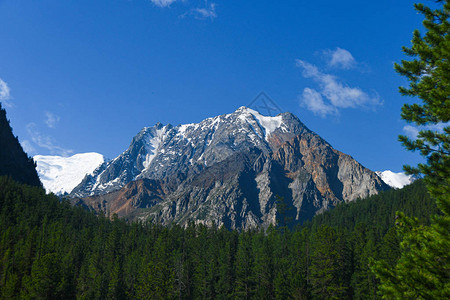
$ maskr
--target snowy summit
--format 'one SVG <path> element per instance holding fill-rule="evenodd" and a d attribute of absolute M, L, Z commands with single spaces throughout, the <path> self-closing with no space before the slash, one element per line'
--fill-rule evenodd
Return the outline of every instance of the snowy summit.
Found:
<path fill-rule="evenodd" d="M 208 118 L 198 123 L 182 124 L 175 126 L 158 123 L 151 127 L 145 127 L 134 137 L 128 149 L 111 161 L 104 163 L 71 192 L 72 196 L 80 197 L 91 196 L 111 192 L 119 189 L 129 182 L 145 178 L 150 179 L 158 179 L 177 172 L 183 173 L 193 166 L 201 169 L 223 161 L 232 155 L 255 147 L 264 153 L 271 152 L 272 143 L 277 143 L 288 140 L 301 133 L 308 130 L 299 119 L 290 113 L 282 113 L 276 116 L 265 116 L 255 110 L 242 106 L 233 112 Z M 278 137 L 272 141 L 272 135 Z"/>

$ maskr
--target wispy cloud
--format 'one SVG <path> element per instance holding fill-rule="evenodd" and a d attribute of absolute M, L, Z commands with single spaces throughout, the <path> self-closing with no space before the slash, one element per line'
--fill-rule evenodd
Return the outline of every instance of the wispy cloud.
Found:
<path fill-rule="evenodd" d="M 35 153 L 35 148 L 34 148 L 29 140 L 25 140 L 21 142 L 21 145 L 24 151 L 30 156 L 34 155 Z"/>
<path fill-rule="evenodd" d="M 46 111 L 45 114 L 45 121 L 44 121 L 46 125 L 50 128 L 55 128 L 56 124 L 60 121 L 60 117 L 48 111 Z"/>
<path fill-rule="evenodd" d="M 159 7 L 167 7 L 171 5 L 173 3 L 177 1 L 178 0 L 151 0 L 151 2 L 155 5 Z"/>
<path fill-rule="evenodd" d="M 323 117 L 339 113 L 339 109 L 352 108 L 366 108 L 380 106 L 382 103 L 377 95 L 371 96 L 358 87 L 351 87 L 342 83 L 338 77 L 321 72 L 316 66 L 297 58 L 296 65 L 303 70 L 303 77 L 313 79 L 318 85 L 318 89 L 305 88 L 301 97 L 300 96 L 301 104 L 315 113 Z"/>
<path fill-rule="evenodd" d="M 436 124 L 423 126 L 415 127 L 416 126 L 407 125 L 403 127 L 403 132 L 409 137 L 413 139 L 417 139 L 418 136 L 420 131 L 424 130 L 428 130 L 435 131 L 442 133 L 443 132 L 445 127 L 449 127 L 450 126 L 450 122 L 444 123 L 441 122 Z"/>
<path fill-rule="evenodd" d="M 419 131 L 420 130 L 416 127 L 409 125 L 407 125 L 403 127 L 403 130 L 406 135 L 411 138 L 416 139 L 418 135 Z"/>
<path fill-rule="evenodd" d="M 350 52 L 344 49 L 338 47 L 334 50 L 329 50 L 325 51 L 325 55 L 327 56 L 328 60 L 328 65 L 331 67 L 346 69 L 350 69 L 356 65 L 356 61 L 353 56 Z"/>
<path fill-rule="evenodd" d="M 328 105 L 325 103 L 321 94 L 315 90 L 310 88 L 305 88 L 301 97 L 302 101 L 302 103 L 307 109 L 311 111 L 315 114 L 325 117 L 326 115 L 331 114 L 329 115 L 337 114 L 337 109 L 331 105 Z"/>
<path fill-rule="evenodd" d="M 195 8 L 191 10 L 191 13 L 195 18 L 200 19 L 213 19 L 217 17 L 216 12 L 216 4 L 214 3 L 212 3 L 203 8 Z"/>
<path fill-rule="evenodd" d="M 11 101 L 12 98 L 10 93 L 10 89 L 6 82 L 4 81 L 0 78 L 0 102 L 1 102 L 7 107 L 12 107 L 13 105 Z"/>
<path fill-rule="evenodd" d="M 35 123 L 29 123 L 27 126 L 27 130 L 29 135 L 31 138 L 32 142 L 38 146 L 39 147 L 49 150 L 51 154 L 65 156 L 67 156 L 74 152 L 73 151 L 59 146 L 54 143 L 53 139 L 49 136 L 42 134 L 39 131 Z"/>
<path fill-rule="evenodd" d="M 183 2 L 187 8 L 186 12 L 179 16 L 183 18 L 187 16 L 190 16 L 200 20 L 210 19 L 211 20 L 217 18 L 216 7 L 216 3 L 211 3 L 207 0 L 201 1 L 204 5 L 197 5 L 190 3 L 192 1 L 182 0 L 150 0 L 155 6 L 163 8 L 169 7 L 176 2 Z"/>

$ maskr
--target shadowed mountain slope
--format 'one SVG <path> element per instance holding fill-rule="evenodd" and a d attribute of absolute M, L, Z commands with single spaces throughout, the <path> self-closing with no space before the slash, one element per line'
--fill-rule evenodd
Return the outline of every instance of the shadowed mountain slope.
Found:
<path fill-rule="evenodd" d="M 42 186 L 35 168 L 35 164 L 32 158 L 29 157 L 24 151 L 18 140 L 18 138 L 13 135 L 12 129 L 6 115 L 6 111 L 2 108 L 0 103 L 0 176 L 9 176 L 16 181 L 22 183 L 34 186 Z"/>
<path fill-rule="evenodd" d="M 305 126 L 297 117 L 290 113 L 284 113 L 274 117 L 264 116 L 248 108 L 242 107 L 232 113 L 206 119 L 200 123 L 175 126 L 158 124 L 153 127 L 144 128 L 133 140 L 129 148 L 115 159 L 100 166 L 92 175 L 88 175 L 74 190 L 71 195 L 75 202 L 112 214 L 116 213 L 120 216 L 130 219 L 152 220 L 163 224 L 178 223 L 184 225 L 191 221 L 207 224 L 214 223 L 232 228 L 250 228 L 275 224 L 281 216 L 277 203 L 282 199 L 287 209 L 282 214 L 293 223 L 299 223 L 342 202 L 347 202 L 372 195 L 389 188 L 377 175 L 357 162 L 353 158 L 334 149 L 324 140 Z M 130 196 L 130 189 L 141 195 Z M 138 182 L 144 179 L 150 180 L 154 184 L 149 186 L 148 181 Z M 136 192 L 136 186 L 144 187 Z"/>

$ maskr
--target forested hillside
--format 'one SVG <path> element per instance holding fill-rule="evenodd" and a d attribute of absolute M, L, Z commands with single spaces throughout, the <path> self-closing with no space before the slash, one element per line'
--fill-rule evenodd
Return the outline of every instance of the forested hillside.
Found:
<path fill-rule="evenodd" d="M 334 227 L 341 227 L 347 230 L 353 230 L 359 223 L 363 223 L 369 226 L 379 234 L 384 234 L 386 230 L 391 228 L 396 217 L 396 212 L 401 211 L 407 215 L 416 217 L 424 224 L 428 224 L 430 220 L 430 216 L 439 213 L 435 203 L 431 201 L 425 186 L 421 180 L 420 180 L 399 190 L 392 189 L 375 196 L 349 203 L 340 205 L 331 210 L 319 215 L 315 216 L 310 224 L 313 228 L 317 228 L 322 225 L 326 225 Z"/>
<path fill-rule="evenodd" d="M 2 107 L 0 102 L 0 176 L 9 176 L 20 182 L 36 186 L 41 186 L 41 183 L 35 168 L 35 164 L 32 158 L 29 157 L 24 151 L 18 140 L 18 138 L 13 135 L 12 129 L 6 115 L 6 111 Z"/>
<path fill-rule="evenodd" d="M 52 195 L 46 195 L 43 189 L 19 184 L 2 176 L 0 183 L 0 294 L 3 299 L 27 298 L 46 299 L 196 299 L 200 298 L 309 299 L 376 299 L 378 282 L 370 271 L 371 259 L 382 259 L 395 263 L 399 254 L 399 239 L 392 227 L 395 221 L 394 212 L 398 209 L 425 221 L 436 209 L 420 181 L 402 190 L 385 192 L 373 197 L 337 207 L 332 211 L 316 217 L 310 223 L 292 230 L 282 227 L 271 227 L 266 231 L 232 231 L 221 228 L 190 225 L 186 228 L 148 224 L 128 224 L 116 218 L 110 220 L 102 216 L 96 216 L 80 207 L 74 207 Z"/>

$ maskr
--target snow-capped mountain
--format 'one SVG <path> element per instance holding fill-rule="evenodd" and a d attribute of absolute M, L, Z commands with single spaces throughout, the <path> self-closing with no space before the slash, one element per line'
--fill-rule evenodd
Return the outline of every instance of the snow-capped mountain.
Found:
<path fill-rule="evenodd" d="M 388 170 L 381 172 L 382 171 L 377 171 L 376 173 L 385 183 L 394 188 L 398 189 L 402 188 L 407 185 L 411 184 L 414 180 L 414 179 L 411 175 L 407 175 L 401 172 L 397 173 L 393 172 L 389 170 Z"/>
<path fill-rule="evenodd" d="M 37 155 L 33 157 L 35 162 L 36 160 L 38 174 L 45 188 L 48 193 L 52 192 L 59 195 L 60 194 L 70 193 L 82 180 L 87 174 L 91 174 L 96 169 L 105 161 L 103 155 L 96 153 L 84 153 L 78 154 L 69 157 Z"/>
<path fill-rule="evenodd" d="M 241 107 L 233 113 L 210 118 L 196 124 L 185 124 L 174 127 L 169 124 L 165 126 L 159 123 L 152 127 L 143 128 L 133 139 L 129 148 L 123 153 L 113 160 L 104 164 L 94 172 L 93 176 L 89 176 L 73 191 L 73 195 L 80 197 L 102 194 L 119 189 L 129 182 L 144 178 L 161 179 L 178 172 L 186 172 L 190 169 L 202 169 L 224 160 L 230 155 L 256 147 L 266 153 L 272 152 L 268 140 L 274 132 L 278 132 L 276 143 L 286 141 L 307 129 L 296 117 L 289 113 L 273 117 L 266 117 L 251 109 L 245 107 Z M 291 128 L 287 128 L 288 123 Z"/>
<path fill-rule="evenodd" d="M 132 219 L 148 219 L 165 224 L 174 222 L 184 224 L 192 220 L 203 223 L 214 223 L 232 228 L 246 228 L 277 223 L 277 199 L 281 196 L 289 207 L 292 220 L 299 222 L 310 218 L 316 213 L 330 208 L 343 201 L 350 201 L 372 195 L 389 188 L 375 173 L 365 168 L 349 156 L 334 149 L 324 140 L 305 126 L 297 117 L 290 113 L 282 113 L 275 117 L 264 116 L 250 108 L 242 107 L 234 112 L 206 119 L 200 123 L 175 126 L 159 124 L 142 129 L 133 139 L 128 149 L 111 161 L 104 163 L 91 174 L 87 175 L 71 194 L 75 202 L 84 204 L 94 209 Z"/>

